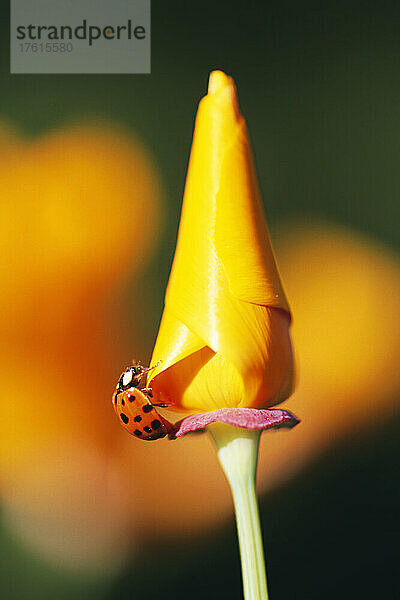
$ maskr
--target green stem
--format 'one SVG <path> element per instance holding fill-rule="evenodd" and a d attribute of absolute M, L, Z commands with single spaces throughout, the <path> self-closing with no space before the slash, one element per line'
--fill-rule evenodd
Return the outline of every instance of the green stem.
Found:
<path fill-rule="evenodd" d="M 260 432 L 248 430 L 219 423 L 215 423 L 207 427 L 213 438 L 217 448 L 218 457 L 231 488 L 234 503 L 241 558 L 244 594 L 245 600 L 268 600 L 268 596 L 263 548 L 255 484 Z"/>

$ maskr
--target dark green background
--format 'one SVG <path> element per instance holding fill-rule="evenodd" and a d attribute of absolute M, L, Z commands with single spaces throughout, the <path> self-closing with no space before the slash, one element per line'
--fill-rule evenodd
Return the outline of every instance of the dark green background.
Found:
<path fill-rule="evenodd" d="M 217 67 L 234 76 L 238 85 L 241 104 L 251 132 L 262 191 L 272 229 L 284 217 L 315 217 L 349 225 L 394 248 L 399 246 L 400 130 L 400 2 L 293 2 L 188 2 L 152 0 L 152 75 L 59 75 L 9 75 L 9 6 L 2 0 L 0 6 L 0 118 L 9 118 L 31 135 L 57 125 L 87 118 L 111 119 L 139 135 L 155 157 L 164 181 L 168 203 L 167 226 L 153 267 L 142 276 L 141 286 L 148 299 L 148 327 L 155 332 L 164 296 L 159 282 L 167 280 L 174 247 L 196 106 L 205 91 L 209 71 Z M 398 464 L 397 429 L 391 418 L 387 425 L 356 434 L 321 457 L 285 486 L 261 501 L 272 600 L 398 598 L 395 515 L 399 497 L 395 469 Z M 111 588 L 88 581 L 71 579 L 40 564 L 4 535 L 0 551 L 1 584 L 5 600 L 40 598 L 117 599 L 241 598 L 239 560 L 233 522 L 201 540 L 188 540 L 185 548 L 172 540 L 168 548 L 152 544 Z"/>

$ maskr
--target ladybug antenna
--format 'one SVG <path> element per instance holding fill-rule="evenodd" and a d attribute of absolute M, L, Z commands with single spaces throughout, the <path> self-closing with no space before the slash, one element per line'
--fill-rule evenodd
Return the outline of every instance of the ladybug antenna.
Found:
<path fill-rule="evenodd" d="M 136 378 L 139 382 L 143 376 L 157 367 L 162 363 L 162 361 L 158 361 L 156 364 L 150 367 L 142 367 L 139 363 L 135 365 L 138 367 L 140 367 L 139 373 L 135 376 L 135 380 Z"/>

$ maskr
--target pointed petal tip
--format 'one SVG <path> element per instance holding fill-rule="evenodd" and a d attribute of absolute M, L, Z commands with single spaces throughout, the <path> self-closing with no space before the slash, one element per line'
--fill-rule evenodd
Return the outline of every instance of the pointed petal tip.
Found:
<path fill-rule="evenodd" d="M 225 88 L 235 88 L 232 78 L 224 73 L 223 71 L 219 70 L 215 70 L 210 73 L 209 77 L 208 90 L 208 94 L 213 94 L 221 91 Z"/>
<path fill-rule="evenodd" d="M 208 85 L 208 91 L 207 95 L 217 98 L 220 100 L 225 101 L 233 105 L 236 113 L 239 114 L 238 100 L 236 87 L 233 79 L 222 71 L 218 70 L 215 70 L 210 73 Z"/>

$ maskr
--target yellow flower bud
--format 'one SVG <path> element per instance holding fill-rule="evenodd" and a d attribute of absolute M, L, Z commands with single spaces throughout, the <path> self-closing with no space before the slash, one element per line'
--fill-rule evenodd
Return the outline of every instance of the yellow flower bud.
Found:
<path fill-rule="evenodd" d="M 290 312 L 277 269 L 262 208 L 246 124 L 239 110 L 235 86 L 232 79 L 220 71 L 213 71 L 210 76 L 208 92 L 199 105 L 186 184 L 177 246 L 165 300 L 165 307 L 152 359 L 152 365 L 160 363 L 147 378 L 155 392 L 179 410 L 194 412 L 237 407 L 267 407 L 282 401 L 291 394 L 293 383 L 293 358 L 289 332 Z"/>

